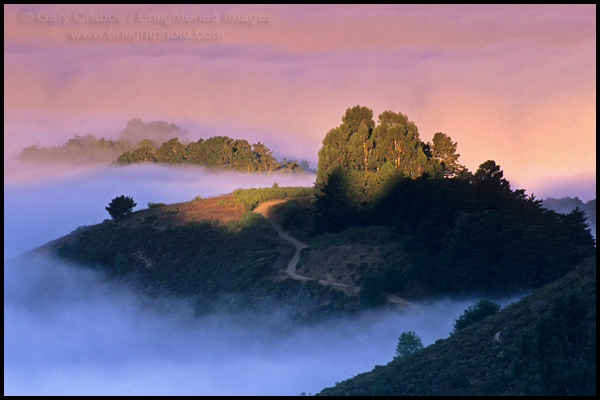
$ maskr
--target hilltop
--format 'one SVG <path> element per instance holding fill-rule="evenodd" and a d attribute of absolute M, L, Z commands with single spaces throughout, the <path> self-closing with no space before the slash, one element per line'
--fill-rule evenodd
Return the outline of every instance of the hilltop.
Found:
<path fill-rule="evenodd" d="M 582 211 L 576 209 L 565 215 L 549 210 L 532 195 L 527 196 L 524 189 L 513 189 L 495 160 L 484 161 L 474 173 L 458 163 L 457 143 L 441 131 L 435 134 L 432 143 L 421 141 L 416 125 L 400 112 L 384 111 L 376 124 L 371 109 L 358 106 L 347 109 L 340 125 L 326 133 L 320 153 L 315 187 L 278 187 L 237 190 L 228 195 L 173 204 L 149 203 L 147 209 L 81 229 L 43 247 L 59 258 L 104 272 L 108 277 L 129 283 L 143 296 L 184 298 L 192 303 L 198 315 L 221 311 L 241 316 L 248 312 L 282 313 L 297 322 L 310 323 L 381 307 L 401 308 L 414 301 L 452 295 L 497 296 L 538 289 L 531 296 L 493 316 L 453 333 L 451 337 L 325 391 L 321 394 L 508 394 L 595 394 L 595 358 L 590 358 L 595 352 L 595 244 Z M 219 137 L 184 145 L 174 138 L 152 151 L 147 143 L 122 158 L 122 162 L 152 161 L 159 157 L 169 163 L 208 160 L 226 168 L 275 166 L 246 142 Z M 214 145 L 225 150 L 219 154 L 204 151 Z"/>
<path fill-rule="evenodd" d="M 359 106 L 346 109 L 341 125 L 327 132 L 320 150 L 316 184 L 311 188 L 268 188 L 237 190 L 228 197 L 167 205 L 153 203 L 124 220 L 107 222 L 80 232 L 76 238 L 53 249 L 57 255 L 80 264 L 100 266 L 110 274 L 133 281 L 142 281 L 147 292 L 197 296 L 198 301 L 219 302 L 225 296 L 247 295 L 269 305 L 274 295 L 279 305 L 286 307 L 283 292 L 307 291 L 315 295 L 327 285 L 328 295 L 337 297 L 322 304 L 329 312 L 381 307 L 385 305 L 435 296 L 471 293 L 500 294 L 541 287 L 561 277 L 595 252 L 595 244 L 581 211 L 560 214 L 546 209 L 534 196 L 527 196 L 524 189 L 512 189 L 496 161 L 487 160 L 473 173 L 459 163 L 458 144 L 442 132 L 435 133 L 432 143 L 421 141 L 417 125 L 400 112 L 384 111 L 374 123 L 372 110 Z M 140 143 L 139 152 L 131 152 L 122 162 L 162 160 L 169 163 L 201 161 L 223 167 L 268 170 L 275 165 L 266 146 L 222 137 L 182 145 L 175 137 L 153 151 L 151 143 Z M 289 199 L 272 207 L 266 218 L 251 212 L 261 203 L 272 199 Z M 287 272 L 285 257 L 299 259 L 294 271 Z M 318 293 L 311 307 L 321 303 Z"/>

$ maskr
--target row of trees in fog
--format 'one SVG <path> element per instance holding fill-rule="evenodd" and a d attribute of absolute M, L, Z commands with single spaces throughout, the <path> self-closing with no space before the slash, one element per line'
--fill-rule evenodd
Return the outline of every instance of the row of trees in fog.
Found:
<path fill-rule="evenodd" d="M 259 172 L 279 170 L 302 171 L 302 167 L 295 161 L 284 159 L 280 162 L 272 156 L 272 152 L 266 145 L 260 142 L 252 144 L 245 140 L 235 139 L 225 136 L 217 136 L 192 142 L 182 139 L 186 132 L 176 125 L 163 121 L 145 123 L 139 119 L 131 119 L 120 133 L 119 140 L 115 140 L 102 138 L 98 139 L 92 135 L 79 136 L 75 135 L 61 146 L 41 147 L 37 144 L 25 148 L 21 154 L 23 159 L 48 162 L 105 163 L 130 164 L 148 162 L 170 164 L 193 164 L 216 168 L 232 169 L 251 172 Z"/>
<path fill-rule="evenodd" d="M 115 163 L 122 164 L 149 162 L 172 164 L 191 164 L 202 165 L 215 168 L 222 168 L 253 172 L 261 172 L 279 170 L 302 171 L 301 167 L 295 162 L 284 159 L 281 163 L 272 156 L 272 152 L 267 146 L 260 142 L 252 145 L 246 140 L 233 139 L 226 136 L 216 136 L 206 139 L 199 139 L 198 141 L 185 144 L 174 138 L 164 142 L 156 148 L 151 141 L 147 139 L 140 141 L 134 150 L 122 153 L 117 159 Z"/>

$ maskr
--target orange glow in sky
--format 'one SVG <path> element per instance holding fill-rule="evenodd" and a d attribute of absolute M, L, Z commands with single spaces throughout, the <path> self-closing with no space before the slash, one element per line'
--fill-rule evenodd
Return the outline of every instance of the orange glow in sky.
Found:
<path fill-rule="evenodd" d="M 221 134 L 266 143 L 280 156 L 308 160 L 316 167 L 317 153 L 328 130 L 340 124 L 346 108 L 359 104 L 373 109 L 376 116 L 385 110 L 401 111 L 417 124 L 422 140 L 428 141 L 440 130 L 458 142 L 459 160 L 471 170 L 490 158 L 500 164 L 513 188 L 522 187 L 529 193 L 556 195 L 547 189 L 556 183 L 585 200 L 595 197 L 596 151 L 596 5 L 514 5 L 446 6 L 338 5 L 321 6 L 246 5 L 4 5 L 4 131 L 5 159 L 29 144 L 59 145 L 76 133 L 115 137 L 129 119 L 164 120 L 182 126 L 193 139 Z"/>

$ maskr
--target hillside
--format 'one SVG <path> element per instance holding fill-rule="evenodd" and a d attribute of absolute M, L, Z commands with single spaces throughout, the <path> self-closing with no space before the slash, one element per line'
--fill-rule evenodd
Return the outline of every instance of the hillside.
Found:
<path fill-rule="evenodd" d="M 463 329 L 415 353 L 395 359 L 385 366 L 377 366 L 370 372 L 364 373 L 323 390 L 319 395 L 554 395 L 596 395 L 596 261 L 594 256 L 563 277 L 510 305 L 498 313 Z"/>
<path fill-rule="evenodd" d="M 42 246 L 38 251 L 48 251 L 60 258 L 105 272 L 111 278 L 127 282 L 144 296 L 162 296 L 186 298 L 191 300 L 199 314 L 215 311 L 226 311 L 236 313 L 247 311 L 278 312 L 288 313 L 292 319 L 305 322 L 315 321 L 337 313 L 353 313 L 359 309 L 356 295 L 347 295 L 335 288 L 310 279 L 294 279 L 286 271 L 294 254 L 293 246 L 279 236 L 269 220 L 255 213 L 242 211 L 242 206 L 234 201 L 233 194 L 175 204 L 150 203 L 148 208 L 134 212 L 131 216 L 118 220 L 106 220 L 101 224 L 79 228 L 69 235 Z M 264 189 L 275 196 L 295 188 Z M 249 195 L 254 196 L 257 191 L 251 190 Z"/>
<path fill-rule="evenodd" d="M 408 301 L 457 292 L 499 293 L 538 287 L 563 275 L 593 251 L 593 241 L 584 231 L 578 214 L 561 216 L 543 209 L 537 203 L 512 192 L 502 192 L 493 206 L 471 185 L 462 181 L 403 179 L 388 189 L 389 193 L 377 207 L 365 208 L 361 214 L 372 217 L 370 221 L 364 219 L 345 220 L 346 228 L 338 232 L 318 232 L 317 225 L 325 218 L 330 219 L 331 203 L 323 205 L 328 195 L 313 195 L 314 188 L 282 187 L 236 190 L 233 194 L 172 204 L 152 203 L 120 221 L 106 220 L 100 225 L 79 228 L 70 235 L 50 243 L 44 247 L 60 257 L 76 263 L 102 269 L 114 278 L 123 279 L 140 288 L 145 295 L 192 296 L 200 312 L 218 308 L 241 311 L 246 309 L 285 310 L 298 319 L 314 320 L 340 312 L 350 312 L 392 304 L 402 306 Z M 430 247 L 441 235 L 448 249 L 435 245 L 440 254 L 432 259 Z M 456 208 L 440 213 L 439 204 L 452 201 Z M 385 222 L 380 216 L 390 212 L 397 214 Z M 352 210 L 337 207 L 334 212 L 348 213 Z M 410 211 L 417 204 L 420 212 Z M 432 229 L 434 220 L 439 225 Z"/>
<path fill-rule="evenodd" d="M 458 144 L 442 132 L 435 133 L 431 142 L 422 141 L 416 124 L 401 112 L 385 111 L 375 119 L 371 109 L 357 105 L 346 110 L 339 125 L 326 134 L 319 155 L 314 207 L 314 227 L 308 251 L 304 256 L 305 265 L 313 271 L 315 266 L 312 261 L 327 262 L 328 250 L 337 251 L 336 246 L 350 246 L 358 251 L 346 260 L 347 271 L 342 278 L 353 280 L 369 293 L 365 302 L 375 305 L 380 304 L 388 293 L 408 299 L 423 298 L 441 294 L 456 294 L 468 292 L 504 293 L 525 288 L 538 288 L 562 276 L 595 252 L 595 241 L 587 229 L 582 211 L 575 210 L 568 214 L 559 214 L 547 209 L 532 195 L 525 195 L 525 189 L 512 189 L 500 165 L 489 159 L 481 163 L 474 173 L 459 163 Z M 328 273 L 320 269 L 317 274 Z"/>

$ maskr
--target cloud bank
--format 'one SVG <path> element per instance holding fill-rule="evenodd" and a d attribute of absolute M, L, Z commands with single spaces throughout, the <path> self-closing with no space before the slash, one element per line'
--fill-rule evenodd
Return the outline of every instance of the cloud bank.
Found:
<path fill-rule="evenodd" d="M 586 199 L 595 186 L 596 154 L 596 72 L 595 5 L 557 5 L 401 6 L 379 5 L 333 6 L 295 5 L 235 6 L 175 5 L 159 8 L 152 5 L 115 6 L 5 5 L 5 156 L 35 142 L 60 144 L 74 133 L 103 135 L 120 131 L 129 119 L 162 120 L 178 124 L 194 139 L 219 134 L 267 143 L 279 158 L 306 159 L 316 166 L 317 152 L 327 131 L 338 125 L 346 108 L 359 104 L 373 108 L 375 116 L 388 109 L 405 113 L 419 126 L 422 139 L 430 141 L 436 131 L 443 131 L 458 141 L 461 160 L 472 170 L 488 159 L 494 159 L 519 186 L 529 189 L 586 178 L 571 194 Z M 223 38 L 212 40 L 143 40 L 73 39 L 73 31 L 137 30 L 178 30 L 207 29 L 224 31 Z M 219 14 L 219 23 L 170 23 L 140 21 L 140 13 L 163 15 Z M 128 20 L 113 24 L 73 20 L 77 16 L 110 13 L 126 15 Z M 224 22 L 226 13 L 271 15 L 264 23 Z M 47 22 L 41 16 L 69 14 L 69 22 Z"/>

